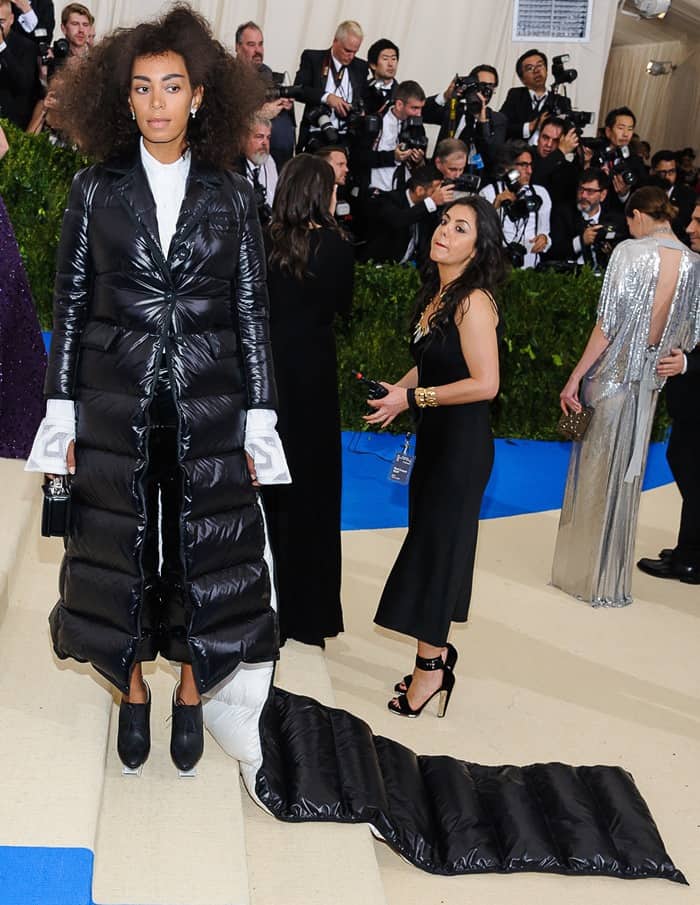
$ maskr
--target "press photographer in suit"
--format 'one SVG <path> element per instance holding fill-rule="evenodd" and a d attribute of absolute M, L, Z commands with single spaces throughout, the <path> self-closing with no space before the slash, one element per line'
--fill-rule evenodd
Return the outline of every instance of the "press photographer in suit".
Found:
<path fill-rule="evenodd" d="M 361 251 L 361 259 L 379 262 L 405 263 L 414 260 L 420 239 L 420 226 L 427 221 L 439 206 L 454 199 L 454 187 L 442 185 L 441 173 L 431 163 L 414 170 L 404 189 L 379 194 L 369 200 L 369 235 L 367 244 Z"/>
<path fill-rule="evenodd" d="M 675 348 L 669 357 L 661 359 L 658 368 L 660 375 L 669 378 L 665 385 L 667 408 L 673 422 L 667 450 L 667 460 L 683 500 L 678 540 L 675 549 L 662 549 L 658 559 L 643 558 L 636 564 L 640 570 L 654 577 L 676 579 L 689 584 L 700 584 L 700 457 L 700 346 L 687 353 Z M 700 203 L 694 208 L 687 231 L 692 251 L 700 252 Z"/>
<path fill-rule="evenodd" d="M 55 27 L 55 14 L 52 0 L 14 0 L 12 7 L 15 18 L 13 28 L 26 36 L 32 36 L 37 28 L 45 30 L 47 42 L 51 41 Z"/>
<path fill-rule="evenodd" d="M 659 150 L 652 156 L 650 175 L 662 181 L 670 201 L 678 210 L 678 215 L 672 222 L 672 227 L 677 237 L 686 244 L 690 246 L 690 239 L 687 232 L 687 228 L 691 220 L 696 201 L 696 196 L 693 190 L 677 179 L 678 167 L 675 153 L 670 150 Z"/>
<path fill-rule="evenodd" d="M 374 42 L 370 47 L 367 53 L 367 59 L 370 70 L 370 90 L 367 104 L 368 112 L 378 112 L 394 100 L 398 83 L 396 76 L 399 59 L 399 47 L 389 39 L 383 38 Z"/>
<path fill-rule="evenodd" d="M 586 264 L 600 271 L 606 266 L 613 248 L 620 238 L 626 236 L 625 222 L 614 214 L 603 216 L 603 206 L 611 183 L 608 177 L 600 168 L 589 168 L 581 174 L 578 185 L 576 207 L 566 203 L 554 204 L 550 220 L 550 233 L 552 244 L 547 256 L 548 261 L 570 261 L 580 265 Z"/>
<path fill-rule="evenodd" d="M 543 123 L 550 115 L 547 106 L 550 95 L 546 87 L 548 72 L 548 60 L 544 53 L 536 49 L 531 49 L 522 54 L 516 62 L 516 72 L 524 87 L 515 87 L 510 89 L 500 112 L 505 115 L 508 121 L 507 135 L 509 139 L 524 139 L 533 145 L 536 141 L 538 132 Z M 559 95 L 557 101 L 561 112 L 565 113 L 571 111 L 571 103 L 566 97 Z"/>
<path fill-rule="evenodd" d="M 466 78 L 456 76 L 443 94 L 430 96 L 427 100 L 424 111 L 424 122 L 439 125 L 438 142 L 446 138 L 458 138 L 468 147 L 468 163 L 479 169 L 489 170 L 493 164 L 496 153 L 505 141 L 508 123 L 505 115 L 489 108 L 489 103 L 498 84 L 498 71 L 488 64 L 479 64 L 473 68 Z"/>
<path fill-rule="evenodd" d="M 29 123 L 37 94 L 38 82 L 38 60 L 36 44 L 19 31 L 13 28 L 14 20 L 10 0 L 0 0 L 0 116 L 8 119 L 21 129 L 25 129 Z"/>
<path fill-rule="evenodd" d="M 544 186 L 550 195 L 553 204 L 566 203 L 572 206 L 575 202 L 577 186 L 580 173 L 580 159 L 577 153 L 579 145 L 579 137 L 575 128 L 561 118 L 550 118 L 545 121 L 540 129 L 536 145 L 534 146 L 532 183 Z"/>
<path fill-rule="evenodd" d="M 367 86 L 368 63 L 356 57 L 363 39 L 362 27 L 354 20 L 346 20 L 339 25 L 330 48 L 326 50 L 306 50 L 302 52 L 299 68 L 294 83 L 301 86 L 305 106 L 297 146 L 297 152 L 305 150 L 311 132 L 318 128 L 312 121 L 318 114 L 318 108 L 322 105 L 327 109 L 331 124 L 338 132 L 342 140 L 346 138 L 346 119 L 354 101 L 362 99 Z"/>
<path fill-rule="evenodd" d="M 294 155 L 296 123 L 293 100 L 281 97 L 267 102 L 260 111 L 262 116 L 270 120 L 272 124 L 272 130 L 270 142 L 270 153 L 278 170 Z M 272 89 L 273 83 L 273 70 L 264 63 L 264 37 L 261 29 L 254 21 L 248 21 L 237 28 L 235 38 L 237 56 L 257 68 Z"/>

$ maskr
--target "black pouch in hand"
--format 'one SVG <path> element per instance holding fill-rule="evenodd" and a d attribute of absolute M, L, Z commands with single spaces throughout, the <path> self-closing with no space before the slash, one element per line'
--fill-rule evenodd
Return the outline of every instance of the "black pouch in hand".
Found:
<path fill-rule="evenodd" d="M 70 485 L 68 477 L 59 475 L 47 480 L 42 488 L 44 496 L 43 500 L 41 534 L 46 537 L 55 536 L 66 536 L 69 528 L 70 510 Z"/>

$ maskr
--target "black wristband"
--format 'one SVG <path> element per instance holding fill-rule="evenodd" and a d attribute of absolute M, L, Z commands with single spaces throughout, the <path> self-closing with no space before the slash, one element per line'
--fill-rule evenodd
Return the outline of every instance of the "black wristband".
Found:
<path fill-rule="evenodd" d="M 416 402 L 415 397 L 415 388 L 408 388 L 406 392 L 407 394 L 407 400 L 410 411 L 415 414 L 419 413 L 419 408 Z"/>

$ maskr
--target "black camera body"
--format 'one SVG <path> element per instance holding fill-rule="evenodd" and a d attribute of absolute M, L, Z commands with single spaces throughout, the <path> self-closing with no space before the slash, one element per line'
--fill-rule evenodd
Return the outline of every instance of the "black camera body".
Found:
<path fill-rule="evenodd" d="M 462 76 L 456 75 L 454 81 L 454 97 L 463 102 L 466 110 L 470 115 L 477 116 L 482 108 L 482 101 L 478 95 L 481 94 L 485 99 L 488 105 L 493 95 L 493 86 L 489 84 L 479 82 L 475 76 Z"/>
<path fill-rule="evenodd" d="M 619 146 L 607 145 L 603 142 L 598 144 L 598 152 L 597 156 L 599 165 L 608 168 L 611 177 L 615 175 L 621 176 L 626 186 L 631 187 L 637 182 L 637 175 L 632 166 L 630 160 L 630 151 L 628 146 Z"/>
<path fill-rule="evenodd" d="M 453 185 L 455 192 L 455 197 L 459 197 L 465 195 L 477 194 L 481 186 L 481 178 L 477 173 L 465 172 L 458 177 L 443 180 L 442 185 Z"/>
<path fill-rule="evenodd" d="M 542 199 L 530 184 L 521 185 L 519 181 L 519 172 L 514 169 L 504 173 L 503 182 L 507 189 L 516 195 L 516 201 L 504 201 L 502 206 L 506 214 L 513 223 L 527 218 L 533 213 L 537 213 L 542 205 Z"/>
<path fill-rule="evenodd" d="M 527 250 L 524 245 L 518 242 L 512 241 L 505 246 L 505 252 L 510 261 L 513 268 L 518 269 L 523 269 L 525 257 Z"/>
<path fill-rule="evenodd" d="M 382 117 L 377 113 L 369 113 L 366 109 L 364 103 L 360 98 L 352 102 L 351 107 L 346 119 L 348 133 L 355 138 L 363 138 L 372 141 L 380 134 L 382 127 Z"/>
<path fill-rule="evenodd" d="M 423 123 L 422 117 L 418 116 L 408 116 L 402 123 L 398 137 L 398 147 L 402 150 L 419 150 L 426 151 L 428 144 L 428 140 Z"/>
<path fill-rule="evenodd" d="M 577 70 L 572 68 L 568 69 L 564 67 L 570 58 L 569 54 L 563 54 L 553 57 L 551 69 L 554 81 L 554 85 L 569 84 L 576 80 L 578 76 Z"/>

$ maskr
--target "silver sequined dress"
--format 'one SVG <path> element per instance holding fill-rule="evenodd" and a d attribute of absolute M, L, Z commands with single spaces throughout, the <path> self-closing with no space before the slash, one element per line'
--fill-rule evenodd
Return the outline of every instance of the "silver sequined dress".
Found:
<path fill-rule="evenodd" d="M 595 411 L 583 442 L 573 443 L 552 568 L 552 584 L 568 593 L 595 606 L 622 606 L 631 603 L 631 575 L 640 494 L 654 412 L 663 381 L 656 373 L 657 362 L 674 348 L 691 349 L 700 342 L 700 257 L 675 240 L 658 236 L 622 242 L 612 254 L 603 284 L 598 309 L 598 324 L 610 343 L 589 370 L 581 383 L 580 400 Z M 651 316 L 660 263 L 659 244 L 682 251 L 677 285 L 661 340 L 654 348 L 648 345 Z"/>

